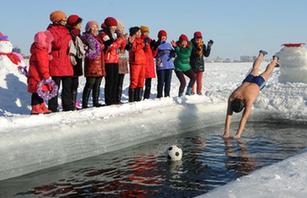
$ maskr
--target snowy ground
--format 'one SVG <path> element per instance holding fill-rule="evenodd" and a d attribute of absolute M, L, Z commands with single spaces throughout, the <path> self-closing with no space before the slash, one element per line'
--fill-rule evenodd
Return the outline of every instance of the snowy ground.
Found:
<path fill-rule="evenodd" d="M 214 124 L 214 122 L 221 122 L 225 113 L 227 97 L 234 88 L 239 85 L 251 67 L 251 63 L 208 63 L 206 67 L 205 80 L 204 96 L 193 96 L 180 99 L 175 97 L 178 91 L 178 81 L 174 74 L 171 94 L 172 98 L 149 100 L 138 103 L 99 108 L 95 108 L 74 112 L 69 112 L 46 115 L 34 116 L 29 116 L 30 110 L 30 95 L 26 91 L 26 78 L 17 72 L 15 66 L 5 65 L 0 65 L 0 117 L 1 151 L 0 156 L 5 159 L 9 157 L 7 161 L 18 162 L 18 157 L 23 153 L 15 153 L 15 156 L 4 152 L 9 150 L 19 144 L 29 145 L 23 148 L 28 149 L 30 144 L 37 144 L 37 147 L 44 148 L 44 143 L 55 140 L 61 141 L 57 142 L 59 149 L 65 149 L 62 144 L 72 145 L 65 142 L 65 138 L 71 140 L 77 133 L 84 138 L 87 134 L 96 130 L 109 127 L 110 132 L 114 132 L 114 130 L 121 126 L 128 125 L 135 127 L 139 127 L 139 131 L 144 131 L 152 134 L 148 136 L 146 140 L 151 140 L 156 138 L 154 132 L 151 132 L 153 126 L 159 126 L 161 130 L 165 130 L 169 129 L 170 125 L 163 125 L 163 118 L 170 116 L 170 123 L 177 126 L 164 135 L 170 135 L 175 134 L 180 127 L 190 127 L 195 125 L 210 124 Z M 284 84 L 278 83 L 279 69 L 274 72 L 272 79 L 269 82 L 267 88 L 262 92 L 254 106 L 257 111 L 261 112 L 266 111 L 273 119 L 282 119 L 295 122 L 300 121 L 306 122 L 307 118 L 307 84 L 292 83 Z M 284 183 L 288 177 L 282 177 L 278 179 L 269 176 L 265 178 L 267 182 L 271 182 L 274 194 L 279 189 L 279 182 Z M 52 156 L 61 151 L 46 148 L 46 152 L 50 151 L 46 159 L 40 162 L 41 168 L 46 167 L 45 163 L 49 163 Z M 299 167 L 306 173 L 306 153 L 295 158 Z M 64 163 L 72 160 L 81 159 L 74 156 L 62 156 L 58 162 L 52 161 L 54 165 Z M 124 101 L 127 101 L 127 89 L 129 77 L 126 76 L 124 91 Z M 292 165 L 286 162 L 289 166 L 282 166 L 275 170 L 277 175 L 278 171 L 284 172 Z M 296 174 L 293 180 L 300 182 L 305 176 L 302 174 Z M 197 119 L 192 122 L 182 122 L 182 119 L 187 119 L 189 116 Z M 156 80 L 153 80 L 153 97 L 156 93 Z M 139 143 L 141 140 L 133 142 L 133 137 L 125 136 L 119 139 L 130 138 L 132 143 Z M 81 93 L 84 84 L 84 80 L 82 77 L 79 93 Z M 133 126 L 134 122 L 146 123 L 141 126 Z M 21 166 L 13 171 L 24 173 Z M 150 125 L 152 116 L 156 116 L 154 124 Z M 11 164 L 2 164 L 2 171 Z M 260 169 L 255 177 L 262 178 Z M 14 137 L 23 136 L 18 143 Z M 82 125 L 86 126 L 87 131 L 82 131 Z M 98 145 L 97 141 L 91 138 L 92 143 Z M 92 154 L 99 154 L 98 150 L 94 150 Z M 58 133 L 49 133 L 49 130 L 56 131 Z M 225 190 L 224 193 L 229 194 L 229 190 Z M 307 186 L 306 178 L 303 185 Z M 209 116 L 202 116 L 210 114 L 211 118 L 206 118 Z M 35 171 L 31 169 L 24 172 Z M 84 152 L 84 157 L 89 157 Z M 244 191 L 245 195 L 250 191 Z M 140 137 L 145 134 L 139 133 Z M 231 184 L 231 189 L 232 187 L 237 184 Z M 293 188 L 288 191 L 294 190 L 298 190 Z M 103 127 L 101 123 L 106 123 Z M 107 138 L 103 136 L 99 138 Z M 64 137 L 64 141 L 60 140 Z M 8 175 L 2 177 L 10 177 Z M 79 132 L 72 132 L 75 130 Z"/>

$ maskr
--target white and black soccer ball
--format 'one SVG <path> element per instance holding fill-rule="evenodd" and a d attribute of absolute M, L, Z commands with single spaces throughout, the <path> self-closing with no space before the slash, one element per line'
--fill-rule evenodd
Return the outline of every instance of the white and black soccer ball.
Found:
<path fill-rule="evenodd" d="M 171 145 L 173 146 L 169 146 L 167 152 L 167 156 L 168 160 L 173 161 L 180 161 L 182 158 L 183 153 L 181 148 L 176 145 Z"/>

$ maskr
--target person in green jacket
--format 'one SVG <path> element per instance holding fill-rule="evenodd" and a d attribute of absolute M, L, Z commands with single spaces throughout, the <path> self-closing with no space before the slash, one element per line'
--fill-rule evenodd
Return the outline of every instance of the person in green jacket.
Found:
<path fill-rule="evenodd" d="M 172 44 L 175 49 L 176 55 L 177 55 L 174 62 L 175 66 L 175 72 L 180 82 L 180 84 L 178 96 L 180 97 L 182 96 L 186 86 L 186 81 L 185 76 L 187 76 L 190 80 L 190 81 L 187 88 L 186 95 L 191 95 L 192 93 L 192 87 L 194 84 L 196 80 L 196 74 L 194 73 L 190 64 L 190 57 L 193 49 L 192 45 L 189 41 L 188 37 L 183 34 L 179 37 L 179 41 L 175 42 L 176 41 L 172 41 Z"/>

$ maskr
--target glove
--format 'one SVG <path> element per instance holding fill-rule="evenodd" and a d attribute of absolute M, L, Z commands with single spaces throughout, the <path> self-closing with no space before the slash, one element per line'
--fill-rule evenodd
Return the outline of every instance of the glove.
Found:
<path fill-rule="evenodd" d="M 51 85 L 51 81 L 52 83 L 53 81 L 50 76 L 48 79 L 44 79 L 43 83 L 44 81 L 44 85 L 42 86 L 42 90 L 46 92 L 50 92 L 53 88 Z"/>
<path fill-rule="evenodd" d="M 148 44 L 149 44 L 150 40 L 147 36 L 144 40 L 145 45 Z"/>
<path fill-rule="evenodd" d="M 110 38 L 108 35 L 106 35 L 103 37 L 103 41 L 105 41 L 105 42 L 111 39 Z"/>
<path fill-rule="evenodd" d="M 115 41 L 116 40 L 118 36 L 117 35 L 116 33 L 112 33 L 112 37 Z"/>
<path fill-rule="evenodd" d="M 213 45 L 214 41 L 212 40 L 211 39 L 208 43 L 208 46 L 211 47 Z"/>

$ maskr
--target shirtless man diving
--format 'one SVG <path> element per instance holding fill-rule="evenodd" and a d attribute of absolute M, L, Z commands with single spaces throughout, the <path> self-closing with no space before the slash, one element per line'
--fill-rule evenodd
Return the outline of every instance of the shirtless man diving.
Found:
<path fill-rule="evenodd" d="M 261 50 L 253 65 L 252 71 L 250 73 L 244 80 L 242 84 L 231 94 L 228 100 L 227 115 L 226 114 L 225 128 L 223 138 L 230 138 L 230 133 L 231 119 L 233 112 L 240 113 L 244 108 L 244 111 L 240 121 L 239 127 L 236 133 L 235 138 L 240 138 L 242 134 L 249 117 L 250 113 L 251 113 L 253 104 L 260 92 L 264 87 L 266 83 L 271 75 L 275 67 L 279 67 L 278 62 L 279 58 L 274 55 L 272 60 L 268 65 L 263 73 L 259 75 L 260 71 L 259 70 L 261 64 L 264 60 L 264 58 L 267 53 L 266 51 Z"/>

